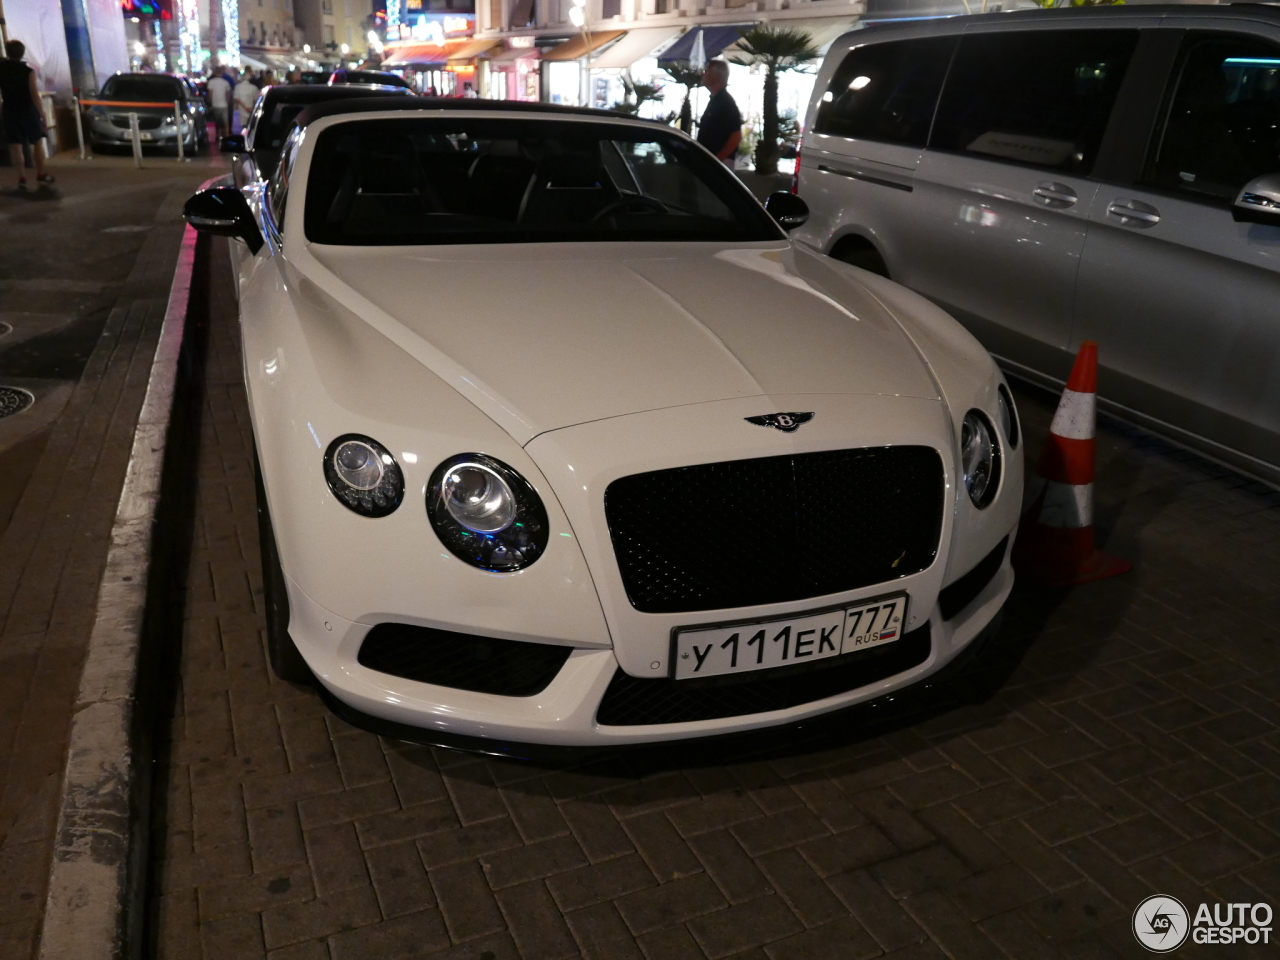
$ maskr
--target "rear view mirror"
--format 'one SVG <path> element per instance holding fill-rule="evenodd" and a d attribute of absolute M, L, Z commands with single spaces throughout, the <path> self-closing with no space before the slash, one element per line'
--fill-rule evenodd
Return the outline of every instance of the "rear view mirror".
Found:
<path fill-rule="evenodd" d="M 223 136 L 219 142 L 219 150 L 224 153 L 242 153 L 247 152 L 244 136 L 240 134 Z"/>
<path fill-rule="evenodd" d="M 240 191 L 234 187 L 222 186 L 202 190 L 191 196 L 185 204 L 183 210 L 183 218 L 198 231 L 217 235 L 237 237 L 244 240 L 254 255 L 260 250 L 264 241 L 252 212 Z"/>
<path fill-rule="evenodd" d="M 784 230 L 790 231 L 804 224 L 808 220 L 810 213 L 808 206 L 801 198 L 787 191 L 778 191 L 771 194 L 765 202 L 766 209 Z"/>
<path fill-rule="evenodd" d="M 1280 226 L 1280 172 L 1256 178 L 1245 185 L 1232 207 L 1233 219 L 1238 222 L 1256 223 Z"/>

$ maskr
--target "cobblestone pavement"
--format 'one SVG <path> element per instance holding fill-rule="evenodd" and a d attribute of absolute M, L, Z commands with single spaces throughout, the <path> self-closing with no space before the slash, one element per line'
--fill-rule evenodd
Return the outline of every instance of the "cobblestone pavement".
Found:
<path fill-rule="evenodd" d="M 677 750 L 561 770 L 485 759 L 381 739 L 336 720 L 312 692 L 275 681 L 265 662 L 248 420 L 234 329 L 224 295 L 212 329 L 200 457 L 196 531 L 169 761 L 154 829 L 151 925 L 155 955 L 166 958 L 307 960 L 404 957 L 801 960 L 1146 957 L 1128 929 L 1139 900 L 1160 891 L 1192 904 L 1267 900 L 1280 908 L 1280 680 L 1276 657 L 1280 552 L 1280 497 L 1137 432 L 1110 425 L 1100 438 L 1099 512 L 1112 549 L 1135 562 L 1133 574 L 1059 594 L 1017 589 L 1000 644 L 969 686 L 970 701 L 926 704 L 883 720 L 849 720 L 847 731 L 766 754 L 720 758 Z M 1033 446 L 1044 433 L 1053 400 L 1021 391 L 1021 408 Z M 1189 945 L 1192 956 L 1272 956 L 1276 949 Z"/>
<path fill-rule="evenodd" d="M 0 879 L 0 960 L 23 960 L 32 955 L 42 911 L 68 726 L 120 489 L 164 311 L 181 234 L 180 203 L 203 180 L 218 174 L 210 157 L 181 168 L 173 161 L 138 171 L 103 159 L 84 166 L 60 157 L 53 162 L 58 188 L 22 198 L 8 193 L 13 170 L 0 170 L 0 385 L 22 387 L 36 397 L 33 406 L 0 421 Z"/>

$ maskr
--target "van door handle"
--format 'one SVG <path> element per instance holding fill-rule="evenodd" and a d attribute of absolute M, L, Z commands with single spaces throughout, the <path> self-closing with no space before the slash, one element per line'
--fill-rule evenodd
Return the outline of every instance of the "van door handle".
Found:
<path fill-rule="evenodd" d="M 1070 186 L 1056 182 L 1047 181 L 1037 184 L 1032 193 L 1037 200 L 1047 206 L 1060 209 L 1071 206 L 1077 202 L 1078 196 Z"/>
<path fill-rule="evenodd" d="M 1155 207 L 1137 200 L 1117 199 L 1110 204 L 1107 209 L 1108 215 L 1119 219 L 1122 225 L 1146 229 L 1160 222 L 1160 216 L 1158 211 Z"/>

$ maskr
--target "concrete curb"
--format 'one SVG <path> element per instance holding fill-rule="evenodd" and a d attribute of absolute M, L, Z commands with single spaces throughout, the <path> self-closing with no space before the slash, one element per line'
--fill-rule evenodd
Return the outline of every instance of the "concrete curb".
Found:
<path fill-rule="evenodd" d="M 184 338 L 196 250 L 197 233 L 188 225 L 184 233 L 165 314 L 112 531 L 111 540 L 73 714 L 38 956 L 41 960 L 116 960 L 137 954 L 142 917 L 136 903 L 145 867 L 145 844 L 138 839 L 138 811 L 146 806 L 144 771 L 139 769 L 136 723 L 138 674 L 157 509 Z"/>

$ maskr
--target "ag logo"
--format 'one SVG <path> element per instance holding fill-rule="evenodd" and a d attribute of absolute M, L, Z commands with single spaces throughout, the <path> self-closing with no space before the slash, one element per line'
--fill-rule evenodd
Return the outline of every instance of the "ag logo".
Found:
<path fill-rule="evenodd" d="M 1168 953 L 1178 948 L 1186 941 L 1189 930 L 1189 914 L 1181 902 L 1175 898 L 1165 895 L 1154 895 L 1142 901 L 1136 909 L 1132 919 L 1133 932 L 1139 943 L 1148 950 L 1155 953 Z"/>
<path fill-rule="evenodd" d="M 773 427 L 783 432 L 794 432 L 799 426 L 812 420 L 816 414 L 812 412 L 783 412 L 773 414 L 749 417 L 743 418 L 748 422 L 760 426 Z"/>

